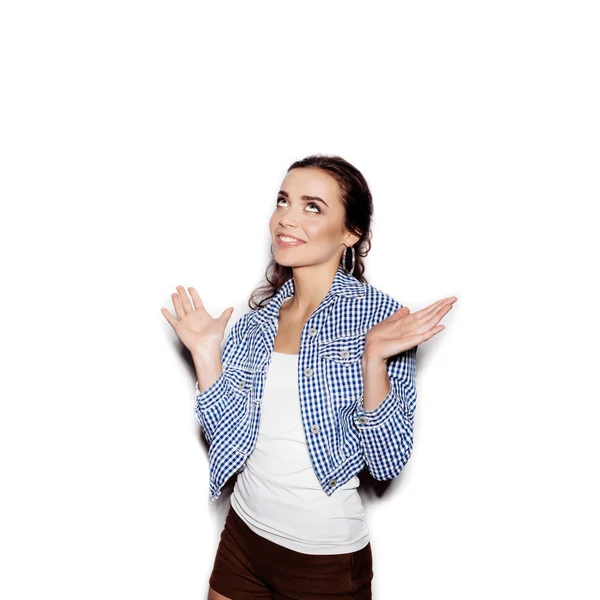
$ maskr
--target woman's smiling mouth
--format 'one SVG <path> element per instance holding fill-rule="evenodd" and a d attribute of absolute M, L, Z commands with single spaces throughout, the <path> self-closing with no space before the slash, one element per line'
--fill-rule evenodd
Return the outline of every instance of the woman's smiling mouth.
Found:
<path fill-rule="evenodd" d="M 276 236 L 277 244 L 283 247 L 291 247 L 300 245 L 306 243 L 302 240 L 289 236 L 286 236 L 282 234 L 277 234 Z"/>

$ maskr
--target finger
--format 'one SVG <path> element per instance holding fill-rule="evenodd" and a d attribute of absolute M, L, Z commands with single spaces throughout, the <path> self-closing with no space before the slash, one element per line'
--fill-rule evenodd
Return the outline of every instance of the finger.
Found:
<path fill-rule="evenodd" d="M 193 302 L 193 303 L 195 310 L 205 309 L 204 308 L 202 301 L 198 293 L 194 287 L 189 287 L 188 289 Z"/>
<path fill-rule="evenodd" d="M 445 325 L 439 325 L 419 335 L 418 338 L 420 340 L 417 345 L 424 342 L 428 340 L 435 335 L 445 329 Z"/>
<path fill-rule="evenodd" d="M 409 349 L 413 348 L 426 341 L 441 331 L 446 328 L 442 325 L 440 325 L 421 333 L 415 333 L 408 336 L 399 340 L 400 344 L 400 349 L 396 350 L 394 354 L 405 351 Z"/>
<path fill-rule="evenodd" d="M 223 322 L 226 327 L 231 316 L 234 311 L 234 307 L 227 307 L 229 308 L 225 309 L 218 319 Z"/>
<path fill-rule="evenodd" d="M 426 318 L 443 303 L 447 299 L 441 299 L 432 304 L 427 306 L 422 309 L 413 313 L 414 316 L 421 319 Z"/>
<path fill-rule="evenodd" d="M 419 329 L 424 329 L 428 330 L 439 323 L 444 316 L 452 309 L 453 305 L 452 303 L 442 305 L 428 318 L 420 323 Z"/>
<path fill-rule="evenodd" d="M 185 314 L 192 312 L 194 309 L 189 299 L 186 291 L 183 286 L 180 285 L 175 287 L 178 291 Z"/>
<path fill-rule="evenodd" d="M 175 329 L 177 321 L 166 308 L 161 308 L 161 312 L 172 327 Z"/>
<path fill-rule="evenodd" d="M 176 314 L 179 320 L 181 320 L 185 315 L 185 313 L 178 293 L 173 293 L 171 296 L 174 306 Z"/>
<path fill-rule="evenodd" d="M 412 313 L 420 319 L 427 318 L 431 316 L 439 307 L 448 303 L 452 304 L 458 299 L 454 296 L 441 299 L 426 307 L 414 313 Z"/>

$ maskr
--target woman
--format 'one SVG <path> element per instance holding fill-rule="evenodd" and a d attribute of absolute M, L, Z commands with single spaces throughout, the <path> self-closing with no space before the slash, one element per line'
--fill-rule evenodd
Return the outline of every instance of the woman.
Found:
<path fill-rule="evenodd" d="M 411 454 L 415 405 L 416 347 L 445 328 L 438 324 L 456 300 L 456 296 L 443 299 L 413 314 L 391 297 L 366 282 L 362 258 L 370 250 L 372 198 L 365 179 L 358 170 L 340 157 L 317 155 L 292 164 L 283 181 L 270 222 L 273 259 L 267 268 L 266 286 L 255 291 L 249 303 L 251 309 L 233 325 L 221 358 L 220 345 L 233 308 L 228 308 L 215 320 L 207 313 L 195 288 L 188 288 L 193 305 L 181 285 L 172 296 L 177 318 L 162 308 L 163 313 L 193 357 L 197 374 L 195 411 L 209 444 L 210 488 L 213 502 L 220 494 L 225 481 L 238 472 L 210 580 L 208 600 L 270 598 L 290 599 L 371 598 L 372 562 L 370 539 L 359 494 L 357 474 L 366 466 L 375 479 L 384 480 L 397 476 Z M 258 292 L 265 296 L 261 302 L 252 304 Z"/>

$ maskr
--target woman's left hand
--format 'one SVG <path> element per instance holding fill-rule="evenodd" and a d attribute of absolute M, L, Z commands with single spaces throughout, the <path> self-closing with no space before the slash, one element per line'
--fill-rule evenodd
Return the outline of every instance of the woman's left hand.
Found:
<path fill-rule="evenodd" d="M 444 329 L 444 325 L 437 325 L 452 307 L 457 298 L 453 296 L 438 301 L 414 313 L 410 313 L 410 309 L 405 305 L 388 318 L 380 322 L 366 332 L 364 357 L 371 359 L 379 359 L 383 360 L 414 347 L 429 339 Z"/>

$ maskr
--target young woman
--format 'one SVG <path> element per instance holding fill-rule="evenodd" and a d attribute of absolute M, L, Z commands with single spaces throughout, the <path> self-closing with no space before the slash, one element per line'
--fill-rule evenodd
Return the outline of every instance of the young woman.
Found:
<path fill-rule="evenodd" d="M 458 298 L 451 296 L 414 313 L 365 281 L 363 260 L 370 248 L 373 201 L 367 184 L 360 171 L 338 156 L 315 155 L 292 164 L 283 181 L 270 222 L 273 259 L 266 269 L 266 285 L 252 293 L 249 311 L 233 325 L 221 357 L 220 346 L 233 308 L 228 308 L 215 320 L 207 313 L 195 288 L 189 287 L 192 303 L 181 285 L 172 296 L 177 319 L 165 309 L 161 311 L 192 355 L 197 373 L 195 412 L 209 444 L 211 500 L 216 500 L 227 480 L 238 473 L 210 579 L 208 600 L 371 598 L 372 560 L 370 537 L 359 495 L 357 474 L 366 466 L 373 477 L 383 481 L 397 476 L 411 455 L 416 394 L 416 347 L 445 328 L 439 322 Z M 259 294 L 265 297 L 257 304 L 254 299 Z"/>

